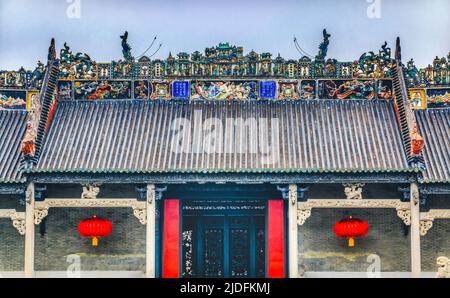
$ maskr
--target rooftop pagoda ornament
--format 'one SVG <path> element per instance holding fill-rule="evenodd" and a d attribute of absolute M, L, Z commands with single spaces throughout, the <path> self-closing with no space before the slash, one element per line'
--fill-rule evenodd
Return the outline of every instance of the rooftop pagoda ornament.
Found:
<path fill-rule="evenodd" d="M 324 61 L 327 54 L 328 47 L 329 43 L 329 38 L 331 35 L 327 33 L 326 29 L 324 29 L 323 32 L 323 41 L 319 46 L 319 51 L 318 55 L 316 55 L 315 59 L 319 61 Z"/>
<path fill-rule="evenodd" d="M 128 31 L 125 31 L 124 35 L 121 35 L 120 37 L 122 41 L 122 50 L 123 56 L 126 61 L 134 61 L 134 58 L 131 53 L 131 47 L 128 43 L 127 38 L 128 40 Z"/>

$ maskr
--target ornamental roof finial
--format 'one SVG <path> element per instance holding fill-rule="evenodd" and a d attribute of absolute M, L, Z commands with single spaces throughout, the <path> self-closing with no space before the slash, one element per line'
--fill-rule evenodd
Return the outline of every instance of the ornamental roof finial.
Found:
<path fill-rule="evenodd" d="M 51 42 L 48 53 L 48 61 L 51 61 L 56 59 L 56 55 L 55 40 L 53 37 L 51 40 Z"/>
<path fill-rule="evenodd" d="M 397 61 L 401 61 L 401 50 L 400 41 L 400 37 L 397 37 L 396 41 L 395 56 L 395 60 Z"/>

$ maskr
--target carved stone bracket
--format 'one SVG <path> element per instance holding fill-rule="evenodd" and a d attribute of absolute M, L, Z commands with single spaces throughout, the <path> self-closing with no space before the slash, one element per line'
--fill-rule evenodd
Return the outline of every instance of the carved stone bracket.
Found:
<path fill-rule="evenodd" d="M 305 202 L 298 202 L 297 209 L 298 207 L 298 224 L 303 225 L 306 219 L 311 216 L 311 209 L 316 208 L 392 208 L 397 210 L 397 214 L 403 221 L 406 225 L 410 225 L 411 219 L 410 206 L 409 202 L 403 202 L 399 200 L 391 199 L 372 199 L 368 200 L 350 199 L 312 199 Z"/>
<path fill-rule="evenodd" d="M 48 215 L 49 208 L 133 208 L 133 213 L 139 220 L 142 224 L 146 224 L 146 202 L 139 201 L 135 199 L 67 199 L 47 199 L 40 202 L 35 202 L 35 224 L 40 224 L 44 218 Z"/>
<path fill-rule="evenodd" d="M 398 207 L 397 209 L 396 207 L 398 217 L 403 220 L 403 221 L 405 225 L 410 225 L 411 223 L 411 210 L 406 208 Z"/>
<path fill-rule="evenodd" d="M 36 209 L 35 207 L 34 216 L 34 221 L 36 225 L 39 225 L 42 221 L 48 214 L 48 210 L 49 208 L 44 206 L 44 208 L 40 208 Z"/>
<path fill-rule="evenodd" d="M 139 220 L 141 224 L 145 225 L 147 222 L 146 207 L 142 208 L 138 206 L 134 206 L 133 209 L 133 213 L 135 217 Z"/>
<path fill-rule="evenodd" d="M 297 224 L 299 225 L 303 225 L 307 219 L 311 216 L 311 208 L 307 209 L 298 209 L 297 214 Z"/>
<path fill-rule="evenodd" d="M 425 236 L 430 228 L 433 226 L 433 220 L 420 220 L 420 225 L 419 230 L 420 228 L 420 234 L 421 236 Z"/>
<path fill-rule="evenodd" d="M 0 209 L 0 218 L 9 218 L 12 222 L 13 227 L 16 228 L 20 235 L 25 235 L 26 230 L 25 225 L 25 213 L 23 212 L 16 212 L 16 210 L 12 209 Z"/>
<path fill-rule="evenodd" d="M 22 215 L 24 216 L 11 217 L 12 223 L 14 228 L 16 228 L 20 235 L 25 235 L 26 231 L 26 225 L 25 218 L 25 214 Z"/>
<path fill-rule="evenodd" d="M 421 236 L 425 236 L 430 228 L 433 226 L 433 223 L 435 219 L 450 219 L 450 209 L 432 209 L 427 212 L 421 212 L 420 215 L 420 232 Z"/>

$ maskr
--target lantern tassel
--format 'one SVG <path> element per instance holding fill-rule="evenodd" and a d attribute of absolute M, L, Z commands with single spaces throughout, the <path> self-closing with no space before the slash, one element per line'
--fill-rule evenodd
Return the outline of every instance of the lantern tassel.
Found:
<path fill-rule="evenodd" d="M 92 240 L 92 246 L 94 246 L 94 247 L 98 246 L 98 237 L 93 237 Z"/>
<path fill-rule="evenodd" d="M 348 238 L 348 247 L 354 247 L 355 243 L 354 244 L 354 239 L 355 238 L 352 237 Z"/>

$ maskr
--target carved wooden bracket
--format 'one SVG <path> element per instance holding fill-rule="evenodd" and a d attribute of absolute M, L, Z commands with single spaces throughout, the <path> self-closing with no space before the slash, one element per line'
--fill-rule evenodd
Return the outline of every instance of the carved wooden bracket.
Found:
<path fill-rule="evenodd" d="M 403 221 L 406 225 L 410 225 L 411 221 L 410 202 L 403 202 L 399 200 L 391 199 L 372 199 L 368 200 L 352 199 L 329 199 L 312 199 L 305 202 L 298 202 L 297 205 L 298 210 L 297 215 L 297 221 L 299 225 L 303 225 L 307 219 L 311 216 L 311 210 L 314 208 L 393 208 L 397 210 L 397 214 Z"/>
<path fill-rule="evenodd" d="M 20 235 L 25 235 L 26 230 L 25 221 L 25 212 L 18 212 L 17 213 L 15 209 L 0 209 L 0 218 L 9 218 L 12 222 L 13 227 L 16 228 Z"/>

